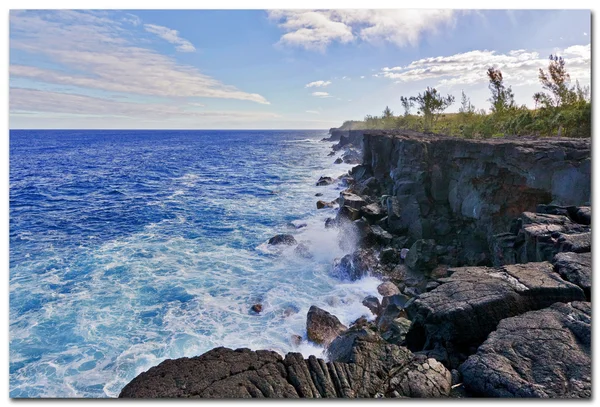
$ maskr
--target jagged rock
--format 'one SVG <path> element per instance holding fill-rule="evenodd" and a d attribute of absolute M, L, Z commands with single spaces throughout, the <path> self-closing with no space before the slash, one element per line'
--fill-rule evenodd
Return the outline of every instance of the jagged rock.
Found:
<path fill-rule="evenodd" d="M 376 321 L 376 325 L 379 332 L 386 332 L 389 328 L 390 324 L 399 317 L 406 317 L 406 312 L 402 308 L 395 304 L 391 303 L 386 305 L 386 307 L 382 307 L 383 310 L 378 317 Z"/>
<path fill-rule="evenodd" d="M 555 273 L 551 264 L 547 262 L 504 266 L 500 268 L 470 267 L 451 269 L 451 276 L 437 280 L 442 284 L 430 292 L 422 294 L 406 309 L 413 324 L 407 338 L 407 346 L 414 351 L 425 349 L 432 349 L 437 343 L 445 346 L 449 343 L 459 346 L 464 346 L 481 343 L 496 327 L 500 320 L 533 310 L 544 308 L 556 302 L 585 301 L 585 295 L 579 287 L 562 279 Z"/>
<path fill-rule="evenodd" d="M 331 177 L 327 176 L 324 176 L 320 177 L 316 184 L 316 186 L 322 186 L 329 185 L 335 182 L 335 180 Z"/>
<path fill-rule="evenodd" d="M 268 244 L 273 245 L 293 245 L 297 244 L 297 242 L 294 237 L 293 235 L 285 234 L 279 234 L 269 239 Z"/>
<path fill-rule="evenodd" d="M 343 162 L 349 164 L 360 164 L 362 160 L 362 156 L 361 152 L 355 149 L 348 149 L 342 156 Z"/>
<path fill-rule="evenodd" d="M 388 329 L 381 334 L 384 339 L 390 343 L 399 345 L 403 343 L 405 339 L 405 337 L 409 330 L 411 325 L 411 321 L 403 317 L 400 317 L 395 319 L 388 324 Z"/>
<path fill-rule="evenodd" d="M 339 226 L 338 225 L 338 223 L 336 219 L 332 218 L 327 218 L 325 221 L 325 228 L 330 228 Z"/>
<path fill-rule="evenodd" d="M 398 264 L 400 260 L 400 254 L 396 249 L 389 247 L 384 249 L 383 249 L 380 254 L 380 262 L 383 264 Z"/>
<path fill-rule="evenodd" d="M 354 281 L 359 279 L 367 275 L 376 268 L 377 264 L 376 256 L 372 250 L 364 249 L 360 249 L 350 254 L 346 255 L 339 260 L 334 260 L 333 270 L 333 274 L 339 278 Z"/>
<path fill-rule="evenodd" d="M 321 344 L 326 346 L 341 333 L 345 331 L 347 327 L 341 323 L 337 317 L 322 309 L 315 306 L 311 306 L 307 315 L 307 327 L 306 325 L 308 339 L 318 344 Z"/>
<path fill-rule="evenodd" d="M 388 281 L 381 284 L 377 287 L 378 293 L 384 297 L 400 294 L 401 292 L 397 285 L 393 283 Z"/>
<path fill-rule="evenodd" d="M 389 304 L 393 304 L 397 306 L 401 309 L 404 308 L 410 297 L 407 296 L 401 293 L 400 293 L 389 296 L 384 296 L 382 300 L 382 307 L 385 309 Z"/>
<path fill-rule="evenodd" d="M 337 153 L 334 151 L 330 151 L 332 152 L 328 153 L 328 156 L 333 156 Z"/>
<path fill-rule="evenodd" d="M 563 253 L 559 253 L 554 257 L 553 262 L 555 269 L 560 275 L 564 279 L 582 288 L 588 300 L 591 300 L 591 290 L 592 284 L 591 280 L 592 266 L 592 259 L 591 252 L 587 253 L 580 253 L 567 252 Z"/>
<path fill-rule="evenodd" d="M 296 229 L 300 229 L 306 227 L 307 225 L 307 223 L 299 220 L 294 220 L 289 223 L 290 226 Z"/>
<path fill-rule="evenodd" d="M 354 187 L 354 189 L 358 195 L 375 195 L 381 192 L 381 186 L 378 180 L 374 177 L 372 177 L 359 181 Z"/>
<path fill-rule="evenodd" d="M 371 224 L 386 216 L 381 207 L 378 203 L 374 203 L 366 205 L 361 208 L 361 215 L 365 217 Z"/>
<path fill-rule="evenodd" d="M 340 208 L 335 218 L 339 221 L 347 220 L 354 221 L 360 219 L 360 211 L 356 209 L 352 208 L 348 206 L 344 206 L 340 205 Z"/>
<path fill-rule="evenodd" d="M 425 240 L 421 239 L 415 242 L 407 253 L 405 260 L 406 265 L 411 269 L 426 272 L 431 271 L 437 264 L 436 244 L 434 240 L 430 239 Z"/>
<path fill-rule="evenodd" d="M 372 173 L 370 168 L 361 164 L 361 165 L 354 166 L 350 171 L 350 175 L 352 175 L 360 184 L 360 182 L 369 178 L 372 177 Z"/>
<path fill-rule="evenodd" d="M 476 354 L 471 356 L 460 368 L 466 388 L 473 393 L 486 397 L 529 397 L 552 398 L 591 398 L 591 303 L 574 302 L 569 304 L 557 303 L 545 309 L 530 312 L 500 321 L 496 331 L 491 333 L 487 339 L 479 348 Z"/>
<path fill-rule="evenodd" d="M 343 162 L 342 158 L 337 158 L 334 162 L 334 164 L 339 164 L 343 163 Z"/>
<path fill-rule="evenodd" d="M 334 204 L 331 202 L 327 202 L 320 200 L 316 202 L 316 205 L 317 209 L 330 208 L 334 207 Z"/>
<path fill-rule="evenodd" d="M 455 261 L 456 265 L 485 265 L 491 261 L 490 249 L 492 236 L 508 231 L 512 220 L 522 212 L 535 210 L 537 204 L 551 202 L 557 205 L 570 206 L 587 205 L 591 196 L 591 157 L 590 140 L 550 138 L 510 138 L 479 140 L 471 140 L 433 135 L 425 135 L 403 130 L 390 131 L 370 131 L 365 134 L 363 164 L 381 184 L 381 191 L 391 195 L 386 199 L 388 220 L 383 227 L 394 234 L 409 236 L 412 242 L 421 239 L 433 239 L 440 245 L 457 247 Z"/>
<path fill-rule="evenodd" d="M 366 307 L 375 315 L 379 315 L 381 306 L 377 297 L 373 296 L 368 296 L 363 299 L 362 304 Z"/>
<path fill-rule="evenodd" d="M 361 197 L 355 194 L 348 192 L 344 191 L 340 193 L 340 207 L 344 207 L 344 206 L 352 208 L 356 210 L 360 211 L 362 207 L 366 206 L 367 202 Z"/>
<path fill-rule="evenodd" d="M 262 304 L 258 303 L 256 304 L 255 304 L 251 307 L 251 311 L 258 314 L 258 313 L 262 312 L 263 308 Z"/>

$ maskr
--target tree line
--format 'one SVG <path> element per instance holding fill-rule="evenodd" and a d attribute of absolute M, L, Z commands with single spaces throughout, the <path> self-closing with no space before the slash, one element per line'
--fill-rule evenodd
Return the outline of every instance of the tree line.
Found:
<path fill-rule="evenodd" d="M 458 113 L 444 113 L 446 109 L 455 103 L 455 97 L 449 94 L 444 96 L 435 88 L 428 87 L 416 96 L 401 96 L 400 100 L 403 110 L 402 114 L 396 116 L 387 106 L 380 116 L 366 115 L 363 121 L 347 121 L 342 125 L 341 129 L 407 129 L 472 138 L 502 137 L 509 135 L 560 136 L 569 137 L 591 137 L 591 99 L 589 86 L 581 87 L 578 81 L 572 86 L 564 58 L 550 54 L 548 69 L 539 69 L 538 77 L 543 90 L 533 95 L 535 107 L 531 109 L 516 104 L 511 86 L 506 85 L 501 70 L 491 66 L 487 71 L 488 87 L 492 96 L 488 99 L 491 105 L 488 113 L 483 109 L 475 109 L 469 98 L 462 90 Z M 411 113 L 416 106 L 416 114 Z"/>

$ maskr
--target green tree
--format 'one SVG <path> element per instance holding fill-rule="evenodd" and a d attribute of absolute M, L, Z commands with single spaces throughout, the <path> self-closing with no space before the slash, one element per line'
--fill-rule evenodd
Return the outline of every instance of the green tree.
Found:
<path fill-rule="evenodd" d="M 441 113 L 453 103 L 455 99 L 451 94 L 444 97 L 434 88 L 427 87 L 423 94 L 419 93 L 417 97 L 413 96 L 409 98 L 419 107 L 419 113 L 423 113 L 423 127 L 424 131 L 430 131 Z"/>
<path fill-rule="evenodd" d="M 414 103 L 410 98 L 403 96 L 400 97 L 400 98 L 404 111 L 404 116 L 407 117 L 410 115 L 410 111 L 414 105 Z"/>
<path fill-rule="evenodd" d="M 512 108 L 515 106 L 514 97 L 511 87 L 505 87 L 503 80 L 502 72 L 498 69 L 490 67 L 487 72 L 489 82 L 488 86 L 493 96 L 489 100 L 492 104 L 492 113 L 502 113 Z"/>
<path fill-rule="evenodd" d="M 565 67 L 565 60 L 561 57 L 550 55 L 549 59 L 548 72 L 546 72 L 540 68 L 539 71 L 539 79 L 544 89 L 549 92 L 542 100 L 542 102 L 552 106 L 559 107 L 564 104 L 569 104 L 574 102 L 578 98 L 575 90 L 570 88 L 570 76 Z"/>
<path fill-rule="evenodd" d="M 387 105 L 386 107 L 382 113 L 382 118 L 381 116 L 382 123 L 382 127 L 386 129 L 389 129 L 394 127 L 394 117 L 393 113 L 389 108 Z"/>

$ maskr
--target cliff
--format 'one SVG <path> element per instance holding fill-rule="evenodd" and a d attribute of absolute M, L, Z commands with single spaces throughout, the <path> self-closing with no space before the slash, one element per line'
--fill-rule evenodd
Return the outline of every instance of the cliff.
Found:
<path fill-rule="evenodd" d="M 471 140 L 406 132 L 398 133 L 379 131 L 364 134 L 363 166 L 366 174 L 374 176 L 382 187 L 385 205 L 388 209 L 399 208 L 397 219 L 388 218 L 388 224 L 395 233 L 406 235 L 413 241 L 420 239 L 434 239 L 438 245 L 454 246 L 458 254 L 455 264 L 491 264 L 490 248 L 496 234 L 509 231 L 512 221 L 523 212 L 536 210 L 538 203 L 565 206 L 589 205 L 591 193 L 591 152 L 589 139 L 507 139 Z"/>

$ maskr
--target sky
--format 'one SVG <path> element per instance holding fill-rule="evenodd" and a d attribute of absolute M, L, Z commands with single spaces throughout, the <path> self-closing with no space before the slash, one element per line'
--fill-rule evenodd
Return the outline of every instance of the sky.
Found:
<path fill-rule="evenodd" d="M 388 10 L 347 9 L 341 10 L 48 10 L 10 12 L 9 128 L 70 128 L 325 129 L 338 126 L 347 119 L 360 120 L 366 115 L 380 115 L 387 105 L 398 115 L 402 112 L 400 96 L 414 96 L 430 85 L 457 98 L 447 112 L 457 111 L 463 90 L 477 109 L 490 109 L 489 94 L 485 73 L 490 65 L 502 70 L 506 84 L 512 86 L 517 103 L 533 107 L 532 95 L 539 90 L 538 69 L 547 67 L 549 54 L 563 55 L 572 80 L 588 86 L 591 75 L 591 15 L 589 10 Z"/>

